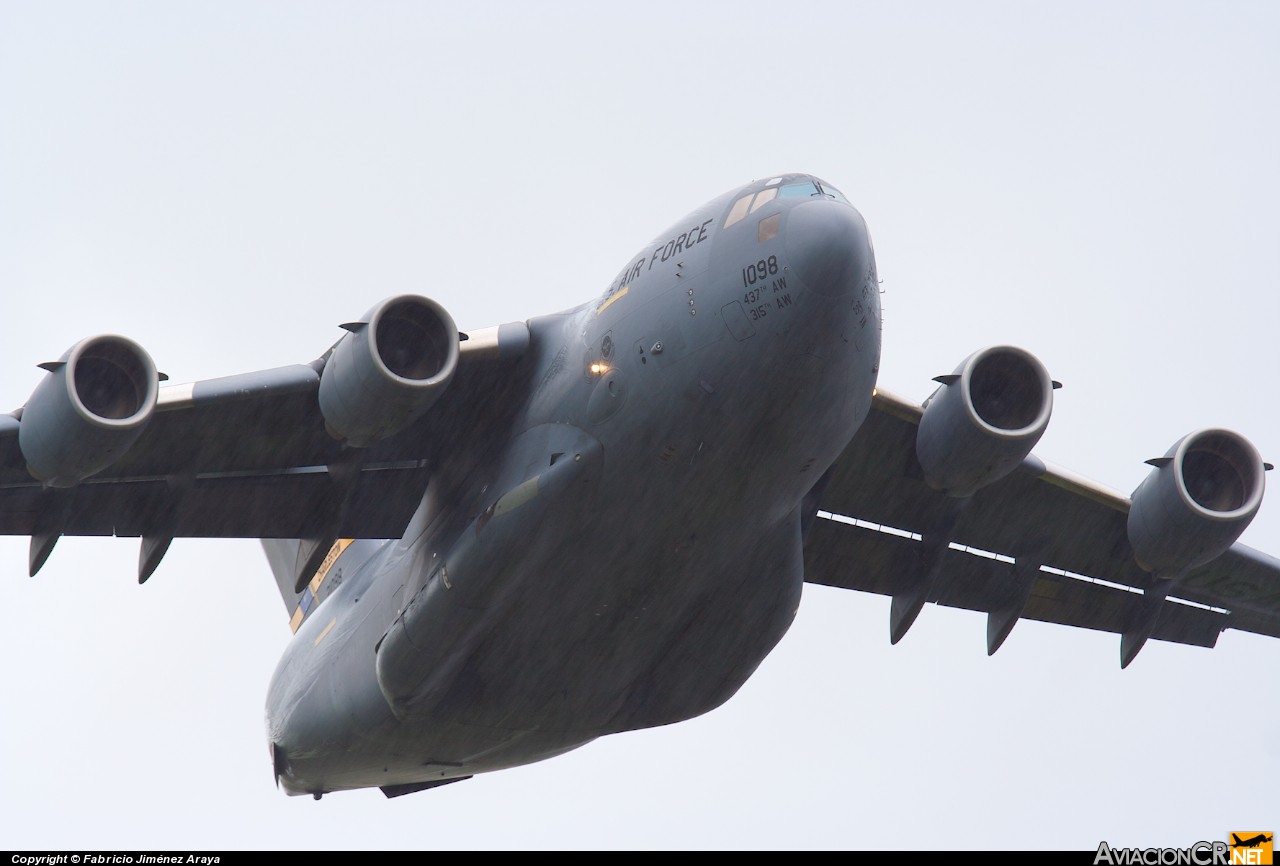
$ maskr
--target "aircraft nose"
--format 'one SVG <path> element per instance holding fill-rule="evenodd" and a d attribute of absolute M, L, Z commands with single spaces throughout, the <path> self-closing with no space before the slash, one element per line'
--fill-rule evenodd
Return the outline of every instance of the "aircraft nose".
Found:
<path fill-rule="evenodd" d="M 852 294 L 867 277 L 871 262 L 870 248 L 865 223 L 859 213 L 847 204 L 827 199 L 806 202 L 797 206 L 790 212 L 786 229 L 785 243 L 791 267 L 807 288 L 822 295 L 836 297 Z"/>

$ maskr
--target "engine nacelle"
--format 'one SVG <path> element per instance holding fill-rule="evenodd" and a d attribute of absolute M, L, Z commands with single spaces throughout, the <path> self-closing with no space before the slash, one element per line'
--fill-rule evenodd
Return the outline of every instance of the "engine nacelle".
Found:
<path fill-rule="evenodd" d="M 1264 464 L 1254 446 L 1241 435 L 1225 429 L 1206 429 L 1189 434 L 1174 444 L 1164 457 L 1150 462 L 1157 466 L 1134 492 L 1127 524 L 1128 537 L 1140 567 L 1162 576 L 1173 577 L 1222 555 L 1237 539 L 1258 511 L 1264 493 Z"/>
<path fill-rule="evenodd" d="M 355 447 L 364 447 L 397 433 L 425 413 L 443 392 L 456 370 L 459 353 L 459 334 L 451 316 L 436 302 L 417 295 L 402 295 L 386 299 L 370 310 L 360 322 L 342 326 L 351 332 L 338 343 L 325 364 L 319 388 L 319 404 L 330 435 Z"/>
<path fill-rule="evenodd" d="M 1006 345 L 979 350 L 961 363 L 951 375 L 938 378 L 943 385 L 926 401 L 916 440 L 916 454 L 929 486 L 950 496 L 964 497 L 1010 473 L 1030 452 L 1047 428 L 1052 408 L 1052 392 L 1055 385 L 1041 362 L 1027 351 Z"/>
<path fill-rule="evenodd" d="M 136 342 L 120 336 L 104 335 L 82 340 L 66 352 L 58 362 L 40 365 L 49 371 L 23 407 L 19 429 L 19 446 L 32 476 L 54 487 L 68 487 L 105 469 L 126 453 L 144 430 L 154 411 L 158 394 L 158 374 L 152 359 Z"/>

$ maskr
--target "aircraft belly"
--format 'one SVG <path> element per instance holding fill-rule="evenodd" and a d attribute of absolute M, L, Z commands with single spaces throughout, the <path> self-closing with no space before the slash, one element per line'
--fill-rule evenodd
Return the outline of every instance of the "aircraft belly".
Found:
<path fill-rule="evenodd" d="M 569 536 L 566 544 L 540 546 L 516 579 L 521 589 L 486 622 L 485 639 L 429 693 L 414 703 L 407 724 L 557 734 L 566 742 L 581 742 L 605 733 L 673 721 L 703 713 L 730 697 L 783 635 L 797 609 L 803 577 L 799 525 L 798 517 L 775 527 L 720 532 L 708 522 L 687 524 L 672 544 L 614 544 L 626 537 Z"/>

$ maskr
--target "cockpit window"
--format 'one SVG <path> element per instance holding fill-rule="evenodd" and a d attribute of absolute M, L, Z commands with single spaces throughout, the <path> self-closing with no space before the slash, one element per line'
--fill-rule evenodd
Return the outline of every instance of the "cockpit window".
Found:
<path fill-rule="evenodd" d="M 749 213 L 754 213 L 775 198 L 779 191 L 775 188 L 767 188 L 754 195 L 748 194 L 737 200 L 732 207 L 724 223 L 724 228 L 728 228 L 745 217 Z"/>
<path fill-rule="evenodd" d="M 848 204 L 847 199 L 837 190 L 815 179 L 793 182 L 775 186 L 782 178 L 775 178 L 768 181 L 766 188 L 755 194 L 749 193 L 735 201 L 724 222 L 725 229 L 744 219 L 750 213 L 754 213 L 776 198 L 787 199 L 817 197 L 825 197 L 835 199 Z"/>
<path fill-rule="evenodd" d="M 847 198 L 838 190 L 832 186 L 824 182 L 820 182 L 819 187 L 822 193 L 839 201 L 849 204 Z"/>
<path fill-rule="evenodd" d="M 816 181 L 803 181 L 784 185 L 780 188 L 780 195 L 784 198 L 797 198 L 824 196 L 849 204 L 845 196 L 832 186 Z"/>
<path fill-rule="evenodd" d="M 769 188 L 758 193 L 750 209 L 751 214 L 755 212 L 769 202 L 773 200 L 777 193 L 777 189 Z"/>
<path fill-rule="evenodd" d="M 816 184 L 810 181 L 804 181 L 802 182 L 787 184 L 780 188 L 780 196 L 783 198 L 794 198 L 816 196 L 821 194 Z"/>
<path fill-rule="evenodd" d="M 750 203 L 753 195 L 749 194 L 742 197 L 735 202 L 730 212 L 725 221 L 724 228 L 727 228 L 744 218 L 747 214 Z"/>

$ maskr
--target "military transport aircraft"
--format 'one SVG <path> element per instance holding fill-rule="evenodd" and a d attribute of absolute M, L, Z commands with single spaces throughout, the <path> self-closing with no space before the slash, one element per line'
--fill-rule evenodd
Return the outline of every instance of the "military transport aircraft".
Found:
<path fill-rule="evenodd" d="M 1033 354 L 1007 345 L 981 349 L 960 362 L 922 406 L 879 390 L 880 295 L 873 249 L 864 220 L 837 189 L 813 176 L 792 173 L 755 181 L 707 203 L 641 248 L 597 297 L 567 312 L 462 333 L 440 303 L 411 294 L 381 300 L 315 362 L 183 385 L 167 385 L 144 349 L 122 336 L 89 337 L 43 368 L 49 371 L 22 408 L 0 419 L 0 533 L 31 535 L 29 571 L 38 572 L 62 535 L 140 536 L 139 581 L 153 574 L 174 537 L 261 537 L 294 633 L 268 693 L 268 742 L 278 783 L 293 795 L 377 786 L 391 797 L 558 755 L 606 734 L 686 720 L 718 706 L 738 690 L 791 625 L 804 580 L 891 596 L 890 640 L 902 639 L 927 601 L 987 613 L 988 652 L 995 652 L 1021 617 L 1118 633 L 1122 666 L 1151 639 L 1211 647 L 1227 627 L 1280 637 L 1280 560 L 1235 543 L 1260 506 L 1267 466 L 1245 438 L 1226 429 L 1199 429 L 1173 444 L 1130 498 L 1048 465 L 1030 452 L 1049 423 L 1055 382 Z"/>

